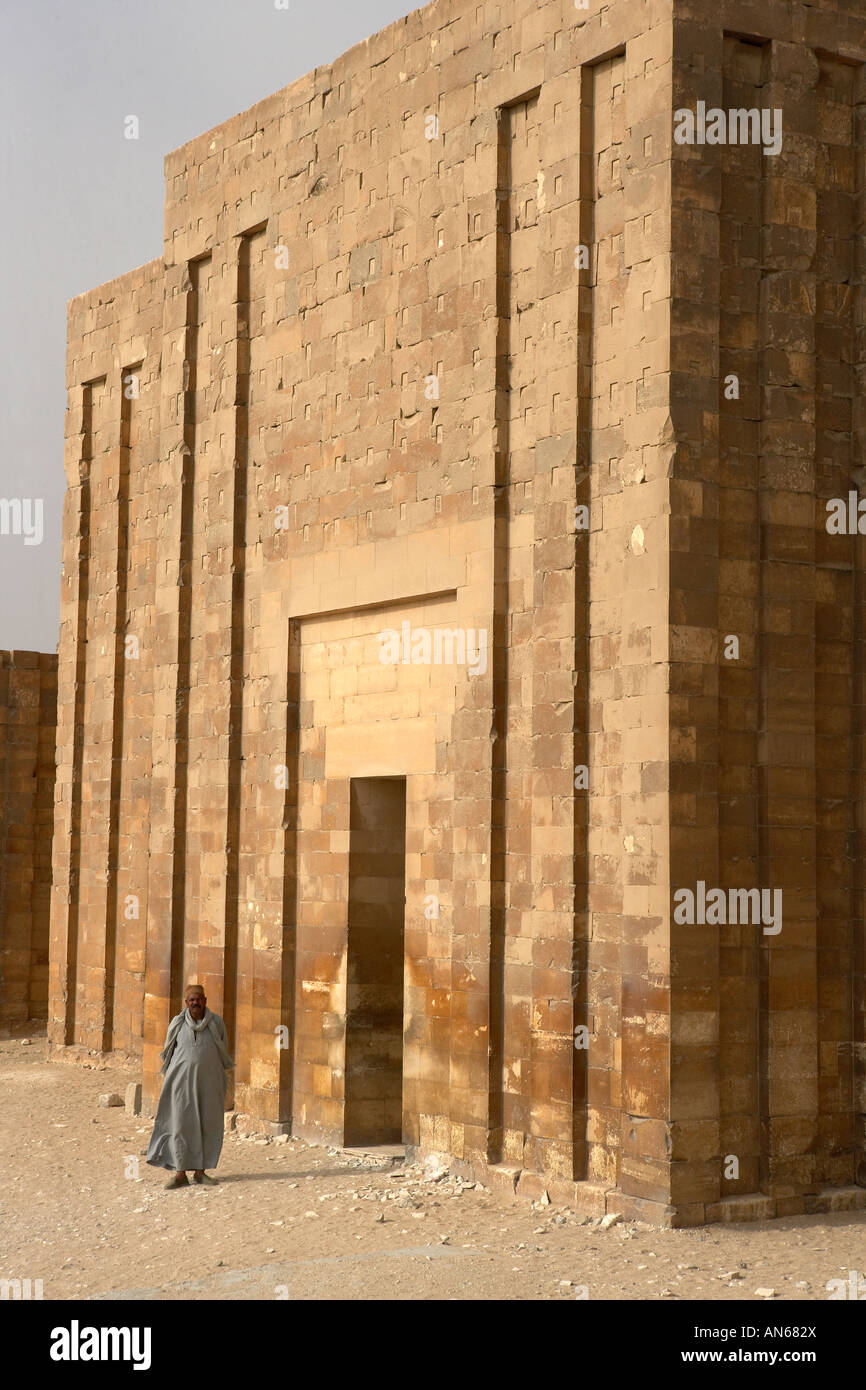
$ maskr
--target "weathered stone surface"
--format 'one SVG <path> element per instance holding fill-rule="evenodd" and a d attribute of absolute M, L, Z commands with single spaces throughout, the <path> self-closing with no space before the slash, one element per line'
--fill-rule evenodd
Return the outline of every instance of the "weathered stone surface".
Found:
<path fill-rule="evenodd" d="M 23 651 L 0 651 L 0 1037 L 28 1022 L 46 1020 L 48 1007 L 48 963 L 57 693 L 57 655 Z"/>
<path fill-rule="evenodd" d="M 141 1065 L 144 1111 L 153 1111 L 166 1026 L 189 980 L 200 980 L 229 1028 L 241 1133 L 298 1133 L 327 1144 L 400 1143 L 535 1200 L 563 1198 L 588 1215 L 689 1223 L 792 1213 L 864 1172 L 863 706 L 864 540 L 826 531 L 825 501 L 846 496 L 863 460 L 863 275 L 864 33 L 842 4 L 821 5 L 820 20 L 770 0 L 745 28 L 732 6 L 614 0 L 597 12 L 552 1 L 445 1 L 420 9 L 346 55 L 168 155 L 163 256 L 71 302 L 51 974 L 51 1043 L 127 1054 Z M 782 111 L 781 147 L 675 143 L 672 113 L 696 107 Z M 760 922 L 678 921 L 673 896 L 696 888 L 783 893 L 783 930 L 767 936 Z"/>

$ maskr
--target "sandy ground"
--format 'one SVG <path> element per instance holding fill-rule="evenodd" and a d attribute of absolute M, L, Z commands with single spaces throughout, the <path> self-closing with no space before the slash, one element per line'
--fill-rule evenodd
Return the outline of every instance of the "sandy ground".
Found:
<path fill-rule="evenodd" d="M 826 1281 L 866 1270 L 866 1212 L 679 1231 L 660 1231 L 625 1222 L 606 1229 L 565 1209 L 527 1205 L 443 1175 L 436 1180 L 398 1160 L 359 1158 L 293 1141 L 278 1142 L 227 1136 L 214 1189 L 163 1190 L 168 1174 L 146 1167 L 143 1158 L 152 1125 L 119 1109 L 98 1108 L 98 1094 L 125 1089 L 128 1073 L 46 1061 L 44 1040 L 0 1042 L 0 1277 L 42 1279 L 44 1299 L 321 1299 L 574 1300 L 584 1286 L 590 1299 L 772 1301 L 756 1290 L 774 1290 L 776 1300 L 827 1300 Z"/>

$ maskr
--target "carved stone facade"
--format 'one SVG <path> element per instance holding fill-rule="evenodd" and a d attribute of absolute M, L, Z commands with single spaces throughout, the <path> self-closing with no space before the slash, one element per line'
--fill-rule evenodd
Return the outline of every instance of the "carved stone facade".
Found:
<path fill-rule="evenodd" d="M 139 1058 L 151 1107 L 166 1025 L 193 978 L 226 1020 L 237 1064 L 233 1105 L 253 1123 L 337 1143 L 407 1142 L 535 1196 L 546 1188 L 583 1208 L 682 1224 L 864 1204 L 863 652 L 864 540 L 827 532 L 824 501 L 848 494 L 864 461 L 864 6 L 619 0 L 582 9 L 569 0 L 437 0 L 169 156 L 163 257 L 70 302 L 58 788 L 52 920 L 52 1044 Z M 680 922 L 676 895 L 699 887 L 782 892 L 783 923 Z M 709 142 L 706 111 L 769 110 L 781 147 Z M 677 143 L 675 112 L 702 104 L 704 143 Z"/>

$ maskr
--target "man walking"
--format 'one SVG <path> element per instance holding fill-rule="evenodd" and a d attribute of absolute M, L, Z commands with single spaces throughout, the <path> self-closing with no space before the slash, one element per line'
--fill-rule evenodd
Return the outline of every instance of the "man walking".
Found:
<path fill-rule="evenodd" d="M 203 1170 L 216 1167 L 222 1147 L 224 1131 L 224 1108 L 228 1070 L 235 1066 L 228 1052 L 226 1029 L 222 1018 L 207 1009 L 205 993 L 200 984 L 188 985 L 185 997 L 185 1009 L 170 1021 L 162 1054 L 164 1082 L 146 1160 L 146 1164 L 171 1170 L 175 1174 L 165 1186 L 168 1190 L 188 1186 L 187 1170 L 193 1170 L 194 1182 L 216 1186 L 216 1181 Z"/>

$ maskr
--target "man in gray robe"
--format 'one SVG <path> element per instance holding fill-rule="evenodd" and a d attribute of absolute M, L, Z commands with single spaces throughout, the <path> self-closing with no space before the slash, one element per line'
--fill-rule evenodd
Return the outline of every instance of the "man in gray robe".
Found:
<path fill-rule="evenodd" d="M 170 1021 L 162 1054 L 164 1082 L 146 1160 L 149 1165 L 168 1169 L 175 1174 L 165 1186 L 170 1189 L 188 1186 L 187 1170 L 193 1170 L 195 1183 L 216 1186 L 216 1181 L 203 1170 L 216 1167 L 222 1147 L 224 1132 L 224 1107 L 228 1070 L 235 1066 L 228 1052 L 226 1030 L 222 1017 L 208 1010 L 203 988 L 198 984 L 188 986 L 185 997 L 186 1008 Z"/>

